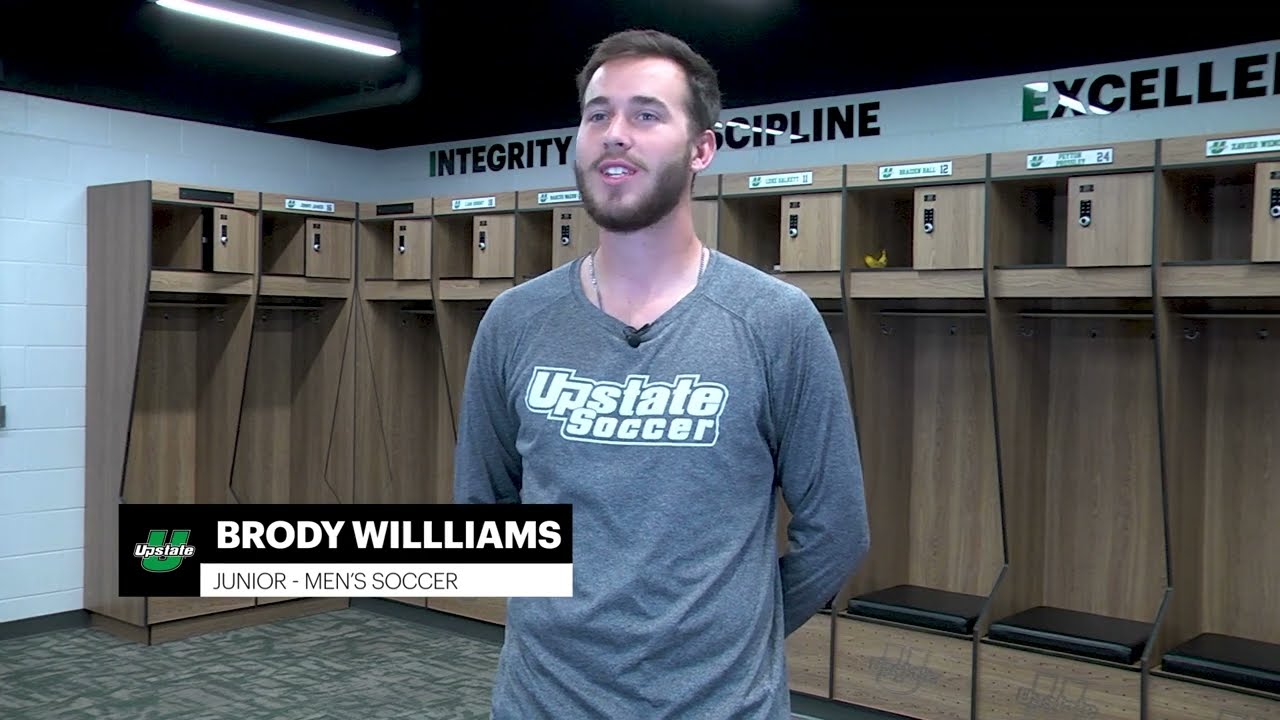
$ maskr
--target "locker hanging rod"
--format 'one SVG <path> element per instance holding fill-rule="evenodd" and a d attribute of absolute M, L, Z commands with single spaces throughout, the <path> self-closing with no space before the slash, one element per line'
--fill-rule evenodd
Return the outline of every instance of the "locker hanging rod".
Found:
<path fill-rule="evenodd" d="M 1048 318 L 1055 319 L 1064 318 L 1109 319 L 1121 320 L 1125 319 L 1142 320 L 1154 320 L 1154 313 L 1138 313 L 1115 311 L 1031 311 L 1018 313 L 1021 318 Z"/>
<path fill-rule="evenodd" d="M 1212 311 L 1180 312 L 1181 317 L 1189 319 L 1194 319 L 1217 320 L 1222 319 L 1245 320 L 1263 320 L 1280 319 L 1280 312 L 1232 312 L 1224 311 L 1218 312 Z"/>
<path fill-rule="evenodd" d="M 263 311 L 279 310 L 286 311 L 317 311 L 325 309 L 323 304 L 291 304 L 287 303 L 275 304 L 264 304 L 257 305 L 257 309 Z"/>
<path fill-rule="evenodd" d="M 985 317 L 987 312 L 979 310 L 927 310 L 905 309 L 887 309 L 878 311 L 880 316 L 927 317 Z"/>

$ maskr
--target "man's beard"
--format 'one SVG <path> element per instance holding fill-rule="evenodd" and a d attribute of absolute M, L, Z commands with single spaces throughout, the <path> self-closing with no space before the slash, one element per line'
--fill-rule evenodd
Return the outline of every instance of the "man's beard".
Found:
<path fill-rule="evenodd" d="M 638 231 L 653 225 L 665 217 L 678 203 L 689 182 L 687 171 L 691 157 L 692 149 L 687 147 L 682 156 L 662 165 L 655 175 L 655 186 L 633 207 L 620 207 L 613 204 L 605 197 L 596 196 L 580 165 L 575 162 L 574 167 L 575 176 L 585 209 L 594 222 L 605 231 L 622 233 Z M 607 195 L 612 190 L 606 187 L 602 193 Z M 610 158 L 602 158 L 600 162 Z"/>

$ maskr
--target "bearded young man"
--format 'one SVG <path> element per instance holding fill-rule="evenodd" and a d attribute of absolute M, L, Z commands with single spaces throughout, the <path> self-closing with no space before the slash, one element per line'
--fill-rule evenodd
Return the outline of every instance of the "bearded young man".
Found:
<path fill-rule="evenodd" d="M 574 590 L 573 598 L 511 598 L 492 704 L 493 717 L 609 720 L 680 718 L 786 719 L 791 708 L 783 640 L 835 596 L 870 546 L 860 461 L 848 396 L 833 343 L 811 299 L 794 287 L 703 245 L 691 215 L 691 181 L 715 156 L 720 94 L 714 69 L 683 42 L 660 32 L 632 31 L 613 35 L 597 46 L 578 79 L 582 112 L 575 148 L 575 174 L 585 207 L 601 230 L 599 250 L 501 294 L 482 319 L 467 370 L 455 462 L 455 502 L 573 504 Z M 792 509 L 789 555 L 776 557 L 776 492 Z"/>

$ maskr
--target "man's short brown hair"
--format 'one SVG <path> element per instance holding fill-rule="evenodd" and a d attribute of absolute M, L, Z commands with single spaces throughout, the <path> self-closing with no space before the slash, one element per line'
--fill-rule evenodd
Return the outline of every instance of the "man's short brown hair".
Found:
<path fill-rule="evenodd" d="M 594 47 L 588 61 L 577 76 L 580 111 L 586 101 L 585 94 L 587 85 L 598 68 L 607 61 L 623 57 L 656 57 L 668 59 L 681 66 L 687 78 L 688 94 L 687 111 L 690 117 L 691 134 L 695 135 L 712 128 L 719 118 L 722 100 L 716 72 L 709 62 L 683 41 L 663 32 L 652 30 L 626 30 L 609 36 Z"/>

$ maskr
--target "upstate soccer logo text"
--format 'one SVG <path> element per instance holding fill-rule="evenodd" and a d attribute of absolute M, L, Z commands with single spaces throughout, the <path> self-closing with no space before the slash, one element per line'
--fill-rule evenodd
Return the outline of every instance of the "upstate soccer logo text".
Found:
<path fill-rule="evenodd" d="M 648 375 L 629 375 L 623 383 L 580 377 L 575 369 L 538 367 L 533 370 L 526 392 L 526 405 L 529 410 L 559 424 L 561 437 L 572 441 L 622 445 L 678 446 L 714 446 L 718 438 L 721 415 L 727 402 L 728 390 L 723 384 L 702 380 L 699 374 L 677 375 L 672 382 L 652 381 Z"/>

